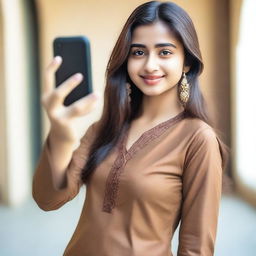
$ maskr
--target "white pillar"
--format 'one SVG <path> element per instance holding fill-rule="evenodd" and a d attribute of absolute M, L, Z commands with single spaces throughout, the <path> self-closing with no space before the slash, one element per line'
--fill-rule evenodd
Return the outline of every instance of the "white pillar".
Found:
<path fill-rule="evenodd" d="M 26 51 L 25 24 L 23 0 L 0 0 L 2 21 L 0 23 L 2 26 L 1 30 L 3 59 L 2 59 L 4 78 L 0 88 L 0 93 L 5 100 L 2 112 L 5 118 L 4 125 L 5 138 L 0 140 L 6 144 L 1 146 L 6 149 L 4 158 L 5 164 L 1 166 L 1 172 L 4 179 L 0 184 L 2 186 L 1 191 L 4 191 L 1 199 L 7 204 L 14 206 L 20 204 L 27 197 L 31 190 L 31 161 L 29 151 L 30 140 L 29 133 L 29 100 L 28 95 L 29 91 L 28 65 L 28 56 Z"/>
<path fill-rule="evenodd" d="M 236 158 L 236 170 L 235 177 L 240 188 L 248 194 L 252 199 L 254 196 L 254 203 L 256 204 L 255 195 L 256 197 L 256 167 L 255 163 L 256 151 L 256 117 L 255 113 L 256 107 L 256 81 L 255 77 L 256 73 L 256 64 L 255 66 L 256 54 L 255 48 L 256 42 L 256 36 L 255 32 L 256 22 L 256 0 L 244 0 L 242 4 L 238 42 L 236 49 L 236 65 L 235 69 L 236 75 L 236 91 L 235 95 L 236 119 L 235 123 L 236 127 L 235 141 L 236 153 L 234 157 Z"/>

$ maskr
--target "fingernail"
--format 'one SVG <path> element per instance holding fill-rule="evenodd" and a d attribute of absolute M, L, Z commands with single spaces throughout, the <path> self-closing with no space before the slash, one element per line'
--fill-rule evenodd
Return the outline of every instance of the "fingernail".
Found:
<path fill-rule="evenodd" d="M 84 76 L 80 73 L 77 73 L 74 77 L 75 80 L 81 80 L 83 77 Z"/>
<path fill-rule="evenodd" d="M 57 56 L 54 58 L 54 62 L 57 64 L 59 64 L 62 60 L 63 59 L 59 56 Z"/>

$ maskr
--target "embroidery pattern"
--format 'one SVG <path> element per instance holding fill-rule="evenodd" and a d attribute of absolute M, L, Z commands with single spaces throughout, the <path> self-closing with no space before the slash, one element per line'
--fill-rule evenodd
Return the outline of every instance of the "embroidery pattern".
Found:
<path fill-rule="evenodd" d="M 105 212 L 111 213 L 112 210 L 115 206 L 115 197 L 116 199 L 119 183 L 119 178 L 120 176 L 125 163 L 126 163 L 122 148 L 123 140 L 122 140 L 118 147 L 119 151 L 118 155 L 115 161 L 114 162 L 109 174 L 106 182 L 106 186 L 103 204 L 103 209 L 101 209 Z"/>
<path fill-rule="evenodd" d="M 107 179 L 105 192 L 102 210 L 104 212 L 111 213 L 116 204 L 117 195 L 118 195 L 120 176 L 122 173 L 126 164 L 138 151 L 144 147 L 150 142 L 161 135 L 172 125 L 180 120 L 186 115 L 184 111 L 176 116 L 166 121 L 161 123 L 150 129 L 144 132 L 134 143 L 127 151 L 125 145 L 127 140 L 128 134 L 127 130 L 123 137 L 120 141 L 118 148 L 119 152 L 114 162 Z"/>

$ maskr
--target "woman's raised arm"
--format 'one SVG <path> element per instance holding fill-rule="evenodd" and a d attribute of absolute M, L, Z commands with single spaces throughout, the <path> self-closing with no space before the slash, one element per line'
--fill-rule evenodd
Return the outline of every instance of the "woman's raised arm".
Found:
<path fill-rule="evenodd" d="M 63 180 L 61 188 L 56 188 L 56 185 L 54 183 L 54 158 L 51 152 L 51 147 L 49 144 L 49 136 L 46 138 L 40 158 L 37 165 L 33 179 L 32 193 L 34 199 L 40 208 L 46 211 L 55 210 L 59 208 L 64 204 L 72 199 L 77 195 L 82 184 L 80 176 L 82 170 L 87 160 L 90 143 L 94 135 L 94 124 L 89 127 L 87 131 L 83 137 L 80 141 L 80 145 L 78 147 L 71 155 L 70 160 L 67 166 L 63 172 Z"/>
<path fill-rule="evenodd" d="M 44 144 L 43 149 L 36 170 L 33 181 L 33 197 L 41 208 L 45 210 L 52 210 L 58 208 L 67 201 L 72 199 L 78 192 L 78 177 L 75 178 L 78 168 L 75 158 L 86 157 L 86 149 L 89 144 L 88 135 L 91 131 L 90 127 L 80 141 L 80 145 L 74 153 L 74 147 L 77 141 L 76 135 L 73 123 L 74 119 L 85 115 L 92 111 L 95 105 L 95 100 L 97 99 L 97 95 L 93 93 L 82 98 L 68 106 L 64 106 L 63 103 L 66 96 L 81 82 L 83 78 L 81 74 L 76 74 L 70 77 L 55 89 L 54 76 L 62 61 L 61 57 L 57 56 L 49 65 L 46 70 L 44 84 L 41 101 L 50 121 L 50 131 Z"/>

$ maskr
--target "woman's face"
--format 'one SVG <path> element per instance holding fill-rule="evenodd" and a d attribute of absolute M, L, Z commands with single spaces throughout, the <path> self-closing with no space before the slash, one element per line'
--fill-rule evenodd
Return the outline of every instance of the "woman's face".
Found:
<path fill-rule="evenodd" d="M 128 59 L 127 67 L 130 78 L 133 82 L 145 95 L 152 96 L 161 94 L 166 91 L 175 88 L 181 78 L 183 70 L 187 73 L 188 67 L 183 67 L 184 63 L 184 49 L 182 45 L 168 27 L 167 25 L 162 22 L 158 22 L 150 25 L 142 25 L 137 27 L 133 32 L 131 47 Z"/>

